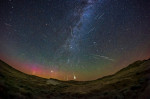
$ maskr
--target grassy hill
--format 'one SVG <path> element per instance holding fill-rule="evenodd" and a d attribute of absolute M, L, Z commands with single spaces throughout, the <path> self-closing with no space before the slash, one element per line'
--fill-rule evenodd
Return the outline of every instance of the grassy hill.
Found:
<path fill-rule="evenodd" d="M 80 99 L 78 98 L 85 99 L 150 99 L 149 93 L 150 91 L 150 59 L 146 60 L 140 61 L 137 61 L 123 69 L 119 71 L 113 75 L 107 76 L 96 80 L 90 81 L 62 81 L 54 79 L 49 79 L 41 78 L 36 76 L 25 74 L 13 68 L 5 63 L 1 61 L 0 62 L 0 99 Z"/>

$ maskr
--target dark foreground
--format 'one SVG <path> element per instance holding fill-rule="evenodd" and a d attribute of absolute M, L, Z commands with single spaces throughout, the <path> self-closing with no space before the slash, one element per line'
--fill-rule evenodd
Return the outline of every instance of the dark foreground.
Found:
<path fill-rule="evenodd" d="M 150 99 L 150 58 L 149 60 L 137 61 L 123 69 L 113 75 L 104 77 L 96 80 L 90 81 L 78 82 L 80 81 L 61 81 L 53 79 L 46 79 L 30 75 L 25 74 L 11 67 L 5 63 L 1 61 L 0 62 L 0 99 L 80 99 L 131 99 Z"/>

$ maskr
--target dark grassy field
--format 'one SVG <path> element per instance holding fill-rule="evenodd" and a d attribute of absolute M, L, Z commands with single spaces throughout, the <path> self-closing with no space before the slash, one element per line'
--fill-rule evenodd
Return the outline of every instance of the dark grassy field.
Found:
<path fill-rule="evenodd" d="M 132 99 L 150 99 L 150 58 L 149 60 L 137 61 L 123 69 L 113 75 L 107 76 L 96 80 L 90 81 L 62 81 L 54 79 L 48 79 L 42 78 L 35 76 L 26 74 L 19 71 L 13 68 L 5 63 L 1 61 L 0 62 L 0 99 L 81 99 Z"/>

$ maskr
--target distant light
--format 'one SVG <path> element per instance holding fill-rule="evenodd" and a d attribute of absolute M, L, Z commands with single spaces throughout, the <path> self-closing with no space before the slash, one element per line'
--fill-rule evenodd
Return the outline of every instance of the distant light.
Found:
<path fill-rule="evenodd" d="M 76 77 L 74 74 L 74 79 L 75 81 Z"/>

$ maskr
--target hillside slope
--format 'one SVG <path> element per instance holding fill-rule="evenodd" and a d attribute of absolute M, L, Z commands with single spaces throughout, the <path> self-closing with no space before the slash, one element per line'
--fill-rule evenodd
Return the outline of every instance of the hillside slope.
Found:
<path fill-rule="evenodd" d="M 31 75 L 25 74 L 13 68 L 5 63 L 1 61 L 0 62 L 0 99 L 52 99 L 76 99 L 80 98 L 87 99 L 131 99 L 148 99 L 150 98 L 149 94 L 150 90 L 150 59 L 146 60 L 140 61 L 137 61 L 123 69 L 113 75 L 107 76 L 96 80 L 90 81 L 62 81 L 54 79 L 47 79 L 38 77 Z"/>

